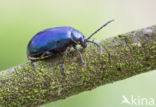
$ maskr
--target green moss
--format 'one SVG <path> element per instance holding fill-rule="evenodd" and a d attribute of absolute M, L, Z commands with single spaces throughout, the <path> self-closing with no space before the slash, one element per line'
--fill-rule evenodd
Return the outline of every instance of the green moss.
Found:
<path fill-rule="evenodd" d="M 54 101 L 60 99 L 65 98 L 74 94 L 76 94 L 82 91 L 89 90 L 101 85 L 119 80 L 130 77 L 137 74 L 145 72 L 149 70 L 155 69 L 156 63 L 154 53 L 156 49 L 156 42 L 150 42 L 155 40 L 155 36 L 152 36 L 154 33 L 147 35 L 143 36 L 143 30 L 139 31 L 135 31 L 125 34 L 120 35 L 114 38 L 99 42 L 103 50 L 103 54 L 100 54 L 98 49 L 95 45 L 90 45 L 82 52 L 83 58 L 86 64 L 86 67 L 83 67 L 81 63 L 80 58 L 76 52 L 72 50 L 68 55 L 66 59 L 65 70 L 63 73 L 61 70 L 62 60 L 62 56 L 57 56 L 59 57 L 44 60 L 32 63 L 29 63 L 15 67 L 12 71 L 12 73 L 6 72 L 8 73 L 0 73 L 0 86 L 5 88 L 0 88 L 0 92 L 2 97 L 0 97 L 0 104 L 6 103 L 9 107 L 14 105 L 18 107 L 22 105 L 28 106 L 34 106 L 42 104 L 46 102 Z M 145 36 L 148 38 L 145 44 L 144 40 Z M 156 27 L 152 27 L 154 31 Z M 138 36 L 135 39 L 134 36 Z"/>

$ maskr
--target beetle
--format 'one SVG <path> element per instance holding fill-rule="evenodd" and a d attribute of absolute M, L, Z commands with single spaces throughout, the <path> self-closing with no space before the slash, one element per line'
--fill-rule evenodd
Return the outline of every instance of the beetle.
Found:
<path fill-rule="evenodd" d="M 70 49 L 72 47 L 77 51 L 81 59 L 82 65 L 85 66 L 85 63 L 83 59 L 80 51 L 78 50 L 77 45 L 81 45 L 82 48 L 86 48 L 87 46 L 87 44 L 85 43 L 89 42 L 95 44 L 99 49 L 102 54 L 102 49 L 98 43 L 89 40 L 91 37 L 99 31 L 105 26 L 115 20 L 111 20 L 107 22 L 102 26 L 94 32 L 87 38 L 79 31 L 71 27 L 66 26 L 64 27 L 60 27 L 50 28 L 42 31 L 36 34 L 30 41 L 27 47 L 27 58 L 32 61 L 34 61 L 44 59 L 53 55 L 60 53 L 64 53 L 63 55 L 63 59 L 62 70 L 64 70 L 65 60 L 67 53 Z"/>

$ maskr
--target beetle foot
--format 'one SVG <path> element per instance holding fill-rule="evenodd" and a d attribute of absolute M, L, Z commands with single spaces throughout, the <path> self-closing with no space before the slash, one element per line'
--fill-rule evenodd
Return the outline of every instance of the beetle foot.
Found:
<path fill-rule="evenodd" d="M 62 64 L 62 71 L 64 71 L 64 64 Z"/>
<path fill-rule="evenodd" d="M 85 62 L 83 61 L 82 60 L 82 65 L 85 66 L 86 66 Z"/>

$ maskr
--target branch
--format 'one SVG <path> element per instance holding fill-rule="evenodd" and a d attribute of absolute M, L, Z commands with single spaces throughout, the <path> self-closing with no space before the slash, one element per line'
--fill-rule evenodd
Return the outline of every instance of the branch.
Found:
<path fill-rule="evenodd" d="M 82 54 L 84 59 L 86 63 L 86 67 L 82 66 L 80 59 L 77 53 L 73 50 L 69 52 L 65 62 L 66 62 L 65 70 L 63 73 L 61 70 L 62 59 L 62 55 L 58 55 L 49 59 L 44 60 L 35 62 L 28 62 L 26 63 L 1 72 L 0 73 L 0 105 L 9 107 L 14 106 L 36 106 L 50 102 L 53 102 L 57 100 L 64 99 L 67 97 L 77 94 L 83 91 L 90 90 L 102 85 L 127 78 L 141 73 L 156 69 L 156 25 L 143 29 L 134 31 L 114 37 L 100 42 L 103 49 L 103 54 L 100 54 L 98 48 L 93 45 L 89 45 L 86 49 L 82 50 Z"/>

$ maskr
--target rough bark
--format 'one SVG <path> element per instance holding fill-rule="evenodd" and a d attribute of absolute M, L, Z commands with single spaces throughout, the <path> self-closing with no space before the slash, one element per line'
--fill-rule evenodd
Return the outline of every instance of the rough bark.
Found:
<path fill-rule="evenodd" d="M 156 69 L 156 26 L 152 26 L 147 28 L 134 31 L 124 34 L 119 35 L 115 37 L 104 40 L 99 43 L 103 49 L 103 54 L 100 54 L 98 49 L 95 45 L 90 45 L 84 50 L 82 50 L 82 54 L 85 62 L 86 62 L 86 67 L 82 66 L 80 59 L 77 53 L 73 49 L 69 52 L 65 62 L 66 62 L 65 70 L 63 73 L 61 70 L 62 59 L 62 55 L 58 55 L 54 57 L 44 60 L 31 63 L 30 61 L 26 63 L 1 72 L 0 73 L 0 105 L 8 107 L 19 107 L 23 106 L 25 107 L 36 106 L 50 102 L 53 102 L 60 99 L 64 99 L 67 97 L 80 93 L 80 92 L 90 90 L 102 85 L 127 78 L 141 73 Z"/>

